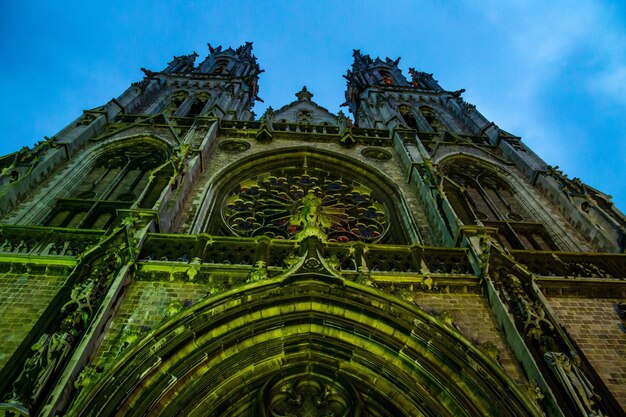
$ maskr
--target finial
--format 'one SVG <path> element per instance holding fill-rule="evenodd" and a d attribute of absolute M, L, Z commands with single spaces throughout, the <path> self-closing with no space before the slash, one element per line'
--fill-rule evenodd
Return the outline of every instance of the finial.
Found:
<path fill-rule="evenodd" d="M 209 50 L 211 54 L 220 53 L 222 49 L 222 46 L 218 46 L 214 48 L 212 47 L 210 43 L 207 43 Z"/>
<path fill-rule="evenodd" d="M 313 94 L 308 91 L 306 86 L 303 86 L 302 90 L 299 92 L 295 94 L 299 101 L 310 101 L 313 96 Z"/>

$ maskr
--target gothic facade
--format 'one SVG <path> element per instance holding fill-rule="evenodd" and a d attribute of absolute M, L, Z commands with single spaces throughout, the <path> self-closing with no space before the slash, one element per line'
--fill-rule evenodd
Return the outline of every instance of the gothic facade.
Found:
<path fill-rule="evenodd" d="M 199 62 L 197 53 L 176 57 L 160 72 L 149 71 L 116 99 L 85 113 L 53 137 L 0 159 L 0 396 L 0 415 L 11 416 L 515 416 L 626 416 L 626 218 L 612 204 L 608 196 L 546 164 L 517 137 L 501 129 L 462 98 L 463 91 L 445 91 L 431 74 L 410 69 L 406 78 L 395 60 L 374 58 L 355 50 L 352 68 L 347 71 L 346 107 L 351 115 L 332 113 L 314 102 L 312 93 L 304 86 L 293 102 L 256 118 L 251 109 L 257 98 L 260 69 L 249 42 L 236 49 L 209 46 L 208 56 Z"/>

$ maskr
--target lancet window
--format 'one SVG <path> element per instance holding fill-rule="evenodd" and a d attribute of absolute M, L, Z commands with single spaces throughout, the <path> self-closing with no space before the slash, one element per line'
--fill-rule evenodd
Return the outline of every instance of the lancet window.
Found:
<path fill-rule="evenodd" d="M 444 190 L 448 199 L 460 220 L 467 225 L 477 224 L 498 228 L 498 236 L 501 244 L 510 249 L 553 250 L 557 249 L 543 224 L 537 223 L 533 216 L 521 201 L 518 194 L 509 183 L 498 174 L 489 168 L 465 158 L 442 163 L 441 167 L 446 177 L 444 184 Z"/>
<path fill-rule="evenodd" d="M 174 94 L 168 103 L 163 110 L 166 115 L 170 116 L 174 115 L 186 99 L 188 95 L 186 92 L 181 91 Z"/>
<path fill-rule="evenodd" d="M 165 163 L 168 155 L 163 146 L 156 146 L 145 142 L 133 143 L 106 152 L 96 159 L 89 170 L 81 179 L 78 185 L 56 202 L 55 208 L 43 223 L 48 226 L 61 227 L 105 229 L 111 225 L 116 215 L 116 210 L 133 207 L 152 208 L 170 177 L 172 169 L 170 165 Z"/>
<path fill-rule="evenodd" d="M 401 115 L 407 127 L 414 129 L 418 129 L 417 122 L 415 117 L 411 111 L 410 107 L 405 105 L 401 105 L 399 109 Z"/>
<path fill-rule="evenodd" d="M 438 132 L 445 129 L 445 127 L 438 117 L 435 111 L 428 107 L 420 107 L 419 109 L 427 123 L 431 127 L 434 132 Z"/>
<path fill-rule="evenodd" d="M 195 116 L 200 115 L 202 111 L 208 102 L 209 96 L 207 93 L 201 93 L 194 98 L 190 108 L 186 115 L 186 116 L 191 117 Z"/>

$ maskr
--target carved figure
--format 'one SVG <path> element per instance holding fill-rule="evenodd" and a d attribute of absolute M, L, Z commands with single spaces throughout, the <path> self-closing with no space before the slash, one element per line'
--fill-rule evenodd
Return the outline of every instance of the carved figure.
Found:
<path fill-rule="evenodd" d="M 75 381 L 73 386 L 77 389 L 81 390 L 79 389 L 87 388 L 95 382 L 103 370 L 102 367 L 88 366 L 83 369 L 83 370 Z"/>
<path fill-rule="evenodd" d="M 408 71 L 411 77 L 411 81 L 412 85 L 416 87 L 420 87 L 420 85 L 418 73 L 415 69 L 416 68 L 409 68 L 409 70 Z"/>
<path fill-rule="evenodd" d="M 284 262 L 288 269 L 290 269 L 296 265 L 300 260 L 300 257 L 296 254 L 294 253 L 290 253 L 284 260 Z"/>
<path fill-rule="evenodd" d="M 295 214 L 292 215 L 291 220 L 292 225 L 302 226 L 302 231 L 298 234 L 298 238 L 304 238 L 310 236 L 316 236 L 322 240 L 326 238 L 326 234 L 321 229 L 330 227 L 332 224 L 332 220 L 328 215 L 324 213 L 322 206 L 322 200 L 313 193 L 310 192 L 302 198 L 302 205 Z"/>
<path fill-rule="evenodd" d="M 456 323 L 453 316 L 450 312 L 446 311 L 442 311 L 438 317 L 441 322 L 445 325 L 454 329 L 458 331 L 460 331 L 460 329 Z"/>
<path fill-rule="evenodd" d="M 266 263 L 260 259 L 256 264 L 253 270 L 249 273 L 248 277 L 247 282 L 254 282 L 269 278 L 267 270 Z"/>
<path fill-rule="evenodd" d="M 334 270 L 339 271 L 341 268 L 341 262 L 339 258 L 335 255 L 328 256 L 330 257 L 325 258 L 325 262 L 328 266 Z"/>
<path fill-rule="evenodd" d="M 532 400 L 539 410 L 541 410 L 540 402 L 544 399 L 544 395 L 540 388 L 535 380 L 530 380 L 526 387 L 526 393 L 528 397 Z M 541 412 L 541 414 L 545 416 L 545 413 Z"/>
<path fill-rule="evenodd" d="M 174 316 L 183 310 L 184 306 L 182 301 L 180 300 L 175 300 L 168 304 L 165 310 L 165 317 L 169 318 Z"/>
<path fill-rule="evenodd" d="M 582 411 L 588 416 L 599 417 L 605 415 L 595 407 L 595 401 L 598 397 L 594 392 L 594 387 L 587 378 L 582 370 L 566 355 L 560 352 L 546 352 L 544 358 L 552 367 L 557 378 L 562 385 Z"/>
<path fill-rule="evenodd" d="M 37 400 L 44 388 L 48 380 L 53 377 L 55 372 L 68 354 L 71 348 L 72 336 L 64 332 L 49 334 L 43 334 L 35 344 L 30 349 L 35 352 L 26 361 L 22 372 L 14 383 L 13 398 L 19 400 L 25 404 L 29 404 Z"/>

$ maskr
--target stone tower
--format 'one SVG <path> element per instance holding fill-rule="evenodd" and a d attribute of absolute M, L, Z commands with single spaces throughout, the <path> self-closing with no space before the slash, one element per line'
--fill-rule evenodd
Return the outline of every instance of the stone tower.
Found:
<path fill-rule="evenodd" d="M 11 416 L 460 416 L 621 416 L 626 408 L 626 219 L 604 194 L 546 164 L 519 139 L 488 120 L 462 98 L 463 90 L 447 91 L 429 74 L 410 69 L 408 80 L 398 66 L 399 60 L 372 58 L 356 50 L 347 78 L 346 104 L 353 119 L 320 107 L 307 87 L 296 93 L 296 100 L 277 109 L 269 107 L 257 121 L 252 112 L 260 69 L 249 42 L 236 49 L 209 46 L 209 56 L 196 66 L 197 53 L 175 57 L 162 72 L 149 71 L 118 98 L 87 112 L 60 132 L 30 148 L 0 158 L 0 314 L 4 325 L 0 338 L 0 415 Z"/>

